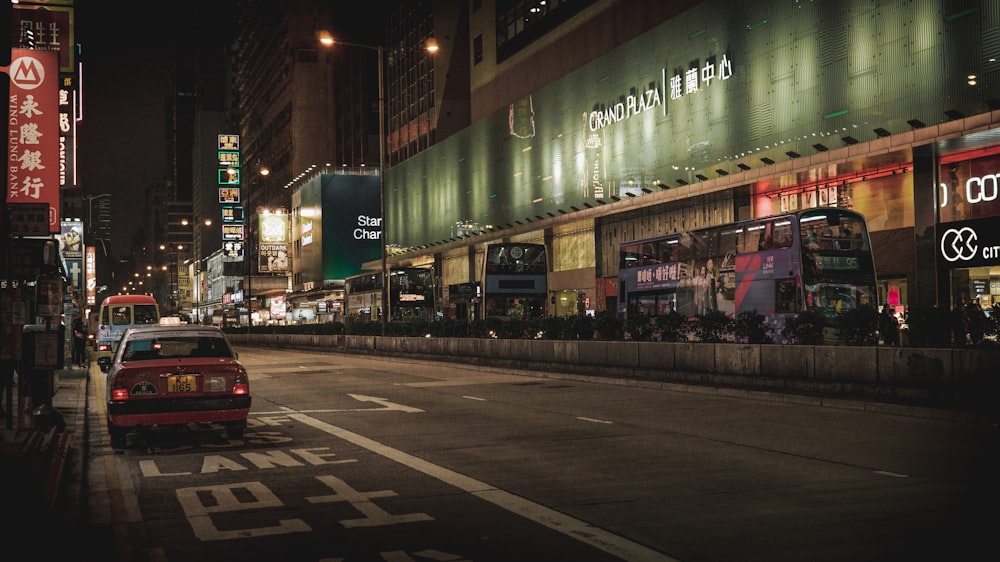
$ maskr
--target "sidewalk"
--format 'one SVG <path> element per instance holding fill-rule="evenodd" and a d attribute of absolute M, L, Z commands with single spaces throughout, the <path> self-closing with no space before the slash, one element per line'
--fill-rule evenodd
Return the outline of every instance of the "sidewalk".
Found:
<path fill-rule="evenodd" d="M 87 405 L 90 377 L 101 373 L 94 362 L 89 369 L 75 367 L 56 371 L 55 390 L 52 400 L 53 414 L 44 421 L 62 420 L 60 425 L 50 428 L 36 427 L 30 415 L 20 415 L 18 410 L 25 406 L 19 403 L 19 382 L 16 375 L 12 389 L 13 424 L 8 430 L 6 410 L 0 418 L 0 501 L 6 521 L 0 528 L 0 543 L 10 548 L 20 544 L 32 555 L 41 555 L 43 559 L 52 559 L 53 555 L 84 555 L 77 547 L 85 540 L 87 523 L 85 473 L 87 428 Z M 6 397 L 0 407 L 7 408 Z"/>

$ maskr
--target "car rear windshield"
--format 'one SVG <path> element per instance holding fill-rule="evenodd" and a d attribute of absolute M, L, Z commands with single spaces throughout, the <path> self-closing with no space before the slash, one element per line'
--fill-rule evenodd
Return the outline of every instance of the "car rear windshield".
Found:
<path fill-rule="evenodd" d="M 232 350 L 224 338 L 207 336 L 196 337 L 190 336 L 167 336 L 165 337 L 155 337 L 130 339 L 126 344 L 122 357 L 122 361 L 132 361 L 177 358 L 201 357 L 216 358 L 233 358 Z"/>

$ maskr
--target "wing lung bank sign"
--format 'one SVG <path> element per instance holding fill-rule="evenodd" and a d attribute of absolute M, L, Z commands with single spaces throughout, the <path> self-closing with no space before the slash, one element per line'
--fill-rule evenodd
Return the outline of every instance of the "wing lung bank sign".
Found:
<path fill-rule="evenodd" d="M 8 190 L 6 196 L 7 203 L 47 203 L 49 207 L 49 234 L 60 234 L 60 139 L 58 97 L 58 52 L 13 49 L 11 66 L 2 69 L 10 76 L 10 92 L 8 103 Z"/>
<path fill-rule="evenodd" d="M 964 221 L 952 222 L 938 226 L 937 241 L 938 255 L 945 268 L 955 268 L 993 266 L 1000 265 L 1000 218 L 993 217 Z"/>

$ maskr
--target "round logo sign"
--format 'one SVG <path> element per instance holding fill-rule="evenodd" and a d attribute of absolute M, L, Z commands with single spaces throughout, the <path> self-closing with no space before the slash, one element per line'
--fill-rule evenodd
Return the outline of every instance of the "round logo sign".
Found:
<path fill-rule="evenodd" d="M 22 56 L 13 60 L 9 68 L 10 81 L 19 88 L 23 90 L 32 90 L 42 85 L 45 81 L 45 72 L 43 64 L 36 58 L 29 56 Z"/>
<path fill-rule="evenodd" d="M 972 259 L 976 256 L 978 235 L 975 230 L 967 226 L 958 229 L 952 228 L 946 230 L 942 236 L 940 246 L 942 257 L 949 262 L 954 262 L 960 260 L 966 261 Z"/>

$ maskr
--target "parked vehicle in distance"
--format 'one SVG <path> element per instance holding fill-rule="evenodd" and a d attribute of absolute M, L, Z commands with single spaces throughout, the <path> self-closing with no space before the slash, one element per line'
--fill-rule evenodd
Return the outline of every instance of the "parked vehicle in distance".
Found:
<path fill-rule="evenodd" d="M 487 245 L 483 263 L 481 300 L 483 317 L 490 317 L 522 320 L 527 319 L 543 318 L 546 313 L 546 301 L 549 297 L 548 290 L 548 277 L 547 252 L 544 244 L 516 243 L 493 243 Z"/>
<path fill-rule="evenodd" d="M 107 424 L 113 448 L 125 448 L 129 431 L 160 426 L 177 426 L 192 423 L 215 423 L 224 425 L 228 439 L 243 438 L 251 402 L 248 374 L 224 333 L 217 327 L 164 322 L 160 325 L 128 328 L 125 332 L 111 362 L 100 367 L 106 374 L 106 398 Z"/>
<path fill-rule="evenodd" d="M 109 364 L 115 352 L 118 343 L 126 329 L 133 326 L 154 325 L 159 322 L 160 316 L 158 304 L 153 297 L 146 295 L 113 295 L 104 299 L 101 305 L 97 321 L 96 339 L 97 363 L 103 367 Z"/>
<path fill-rule="evenodd" d="M 432 321 L 436 319 L 435 315 L 437 307 L 435 300 L 434 269 L 430 267 L 391 268 L 389 275 L 389 311 L 390 319 L 408 321 L 417 320 Z M 379 322 L 382 312 L 382 293 L 383 275 L 379 272 L 357 274 L 346 278 L 345 285 L 346 317 L 362 321 Z"/>
<path fill-rule="evenodd" d="M 97 346 L 97 334 L 100 309 L 99 308 L 90 310 L 87 317 L 87 321 L 86 325 L 87 329 L 87 346 L 93 348 L 96 352 Z"/>

